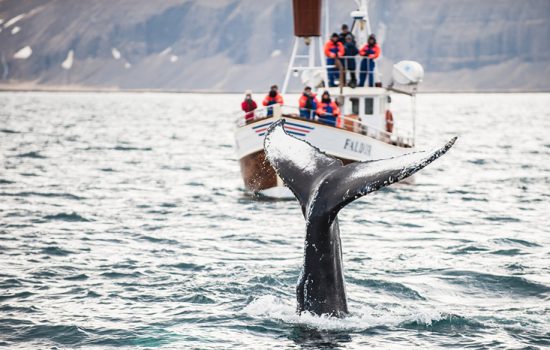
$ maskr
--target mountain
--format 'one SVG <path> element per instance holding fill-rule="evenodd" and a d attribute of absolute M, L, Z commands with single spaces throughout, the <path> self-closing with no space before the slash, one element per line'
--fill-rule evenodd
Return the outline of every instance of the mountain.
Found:
<path fill-rule="evenodd" d="M 245 89 L 265 90 L 271 83 L 282 83 L 293 41 L 292 4 L 291 0 L 155 0 L 102 0 L 86 1 L 52 0 L 0 0 L 0 85 L 4 88 L 75 88 L 150 89 L 208 91 L 241 91 Z M 383 57 L 379 62 L 383 72 L 389 72 L 393 63 L 406 58 L 418 61 L 425 67 L 426 75 L 422 90 L 430 91 L 550 91 L 550 0 L 497 0 L 493 1 L 461 0 L 372 0 L 370 9 L 373 26 L 381 44 Z M 330 13 L 334 31 L 344 22 L 350 22 L 349 12 L 354 9 L 354 0 L 331 1 Z M 299 88 L 298 80 L 292 87 Z"/>

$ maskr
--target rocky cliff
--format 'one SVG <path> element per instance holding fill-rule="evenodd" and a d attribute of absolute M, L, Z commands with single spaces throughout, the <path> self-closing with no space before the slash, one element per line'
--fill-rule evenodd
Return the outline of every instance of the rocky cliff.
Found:
<path fill-rule="evenodd" d="M 0 84 L 5 87 L 89 87 L 93 88 L 239 91 L 249 88 L 265 90 L 272 82 L 282 82 L 293 38 L 290 0 L 156 0 L 96 0 L 92 1 L 48 0 L 0 0 Z M 550 0 L 498 0 L 492 1 L 454 0 L 371 0 L 373 26 L 382 44 L 383 58 L 380 63 L 386 72 L 392 64 L 402 59 L 413 59 L 422 63 L 427 72 L 423 90 L 470 91 L 550 90 Z M 331 18 L 335 31 L 342 22 L 349 22 L 349 12 L 355 4 L 350 0 L 344 0 L 331 3 Z"/>

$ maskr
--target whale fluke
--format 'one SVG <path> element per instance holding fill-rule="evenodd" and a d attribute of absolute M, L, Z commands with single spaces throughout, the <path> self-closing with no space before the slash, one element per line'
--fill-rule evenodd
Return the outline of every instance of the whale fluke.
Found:
<path fill-rule="evenodd" d="M 344 166 L 341 161 L 323 152 L 306 142 L 289 135 L 284 130 L 284 120 L 279 120 L 270 126 L 264 141 L 264 149 L 268 160 L 287 187 L 291 189 L 299 201 L 306 221 L 306 235 L 304 251 L 304 262 L 296 290 L 298 312 L 308 311 L 318 315 L 329 315 L 341 317 L 348 313 L 342 262 L 342 252 L 337 214 L 347 204 L 360 197 L 408 177 L 438 158 L 451 148 L 457 138 L 451 139 L 444 147 L 428 152 L 416 152 L 393 158 L 353 163 Z"/>
<path fill-rule="evenodd" d="M 301 205 L 306 219 L 312 214 L 313 205 L 315 201 L 316 215 L 328 215 L 331 223 L 340 209 L 357 198 L 404 179 L 412 175 L 447 152 L 453 145 L 457 138 L 453 138 L 442 147 L 431 151 L 420 151 L 392 158 L 352 163 L 344 166 L 342 162 L 338 159 L 326 154 L 306 141 L 298 139 L 286 133 L 283 126 L 285 121 L 281 119 L 270 126 L 264 141 L 264 148 L 266 152 L 267 158 L 285 184 L 294 193 Z"/>
<path fill-rule="evenodd" d="M 338 159 L 326 154 L 317 148 L 306 142 L 289 135 L 285 132 L 283 126 L 285 121 L 282 119 L 271 125 L 264 140 L 264 149 L 268 160 L 284 183 L 294 194 L 300 203 L 303 210 L 306 206 L 324 173 L 335 170 L 343 166 L 343 163 Z"/>

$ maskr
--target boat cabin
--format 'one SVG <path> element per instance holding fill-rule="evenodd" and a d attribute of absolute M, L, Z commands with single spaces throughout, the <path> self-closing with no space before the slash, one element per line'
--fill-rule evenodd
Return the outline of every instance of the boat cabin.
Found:
<path fill-rule="evenodd" d="M 336 99 L 340 105 L 342 113 L 345 118 L 357 119 L 377 130 L 391 133 L 392 130 L 389 130 L 386 120 L 387 113 L 390 113 L 390 98 L 386 89 L 382 88 L 351 88 L 345 87 L 340 94 L 340 88 L 332 88 L 328 90 Z"/>
<path fill-rule="evenodd" d="M 376 87 L 363 87 L 355 88 L 345 87 L 343 88 L 337 87 L 326 89 L 338 103 L 340 107 L 342 116 L 339 119 L 338 127 L 375 138 L 387 142 L 410 147 L 415 141 L 402 137 L 405 135 L 398 135 L 394 132 L 393 117 L 391 110 L 391 101 L 390 92 L 386 88 Z M 324 89 L 320 89 L 318 94 L 321 94 Z"/>

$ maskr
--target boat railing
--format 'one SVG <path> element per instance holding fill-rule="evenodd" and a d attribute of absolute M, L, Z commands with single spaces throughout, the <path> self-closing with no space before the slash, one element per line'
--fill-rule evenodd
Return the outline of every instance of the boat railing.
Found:
<path fill-rule="evenodd" d="M 249 112 L 240 112 L 236 113 L 237 117 L 235 123 L 237 127 L 242 127 L 246 125 L 256 121 L 273 117 L 273 106 L 268 106 L 270 107 L 258 108 Z"/>
<path fill-rule="evenodd" d="M 356 56 L 342 56 L 338 57 L 333 65 L 326 65 L 329 72 L 333 69 L 337 75 L 338 73 L 338 80 L 343 79 L 344 85 L 353 86 L 351 87 L 369 85 L 374 86 L 380 85 L 376 83 L 381 83 L 382 77 L 379 71 L 375 67 L 374 60 L 364 56 L 354 55 Z M 370 74 L 373 78 L 372 85 L 368 83 Z M 349 80 L 346 75 L 350 74 Z M 344 76 L 339 77 L 340 73 Z M 360 84 L 362 79 L 363 84 L 361 85 Z"/>
<path fill-rule="evenodd" d="M 260 108 L 250 112 L 241 112 L 235 121 L 236 127 L 242 127 L 248 124 L 275 116 L 296 118 L 342 129 L 370 137 L 401 146 L 410 146 L 414 145 L 414 139 L 410 136 L 400 135 L 399 131 L 395 126 L 392 132 L 388 132 L 362 120 L 357 116 L 352 115 L 344 116 L 337 116 L 333 119 L 331 113 L 327 113 L 321 116 L 317 115 L 316 110 L 306 109 L 293 106 L 275 104 L 271 106 Z"/>

